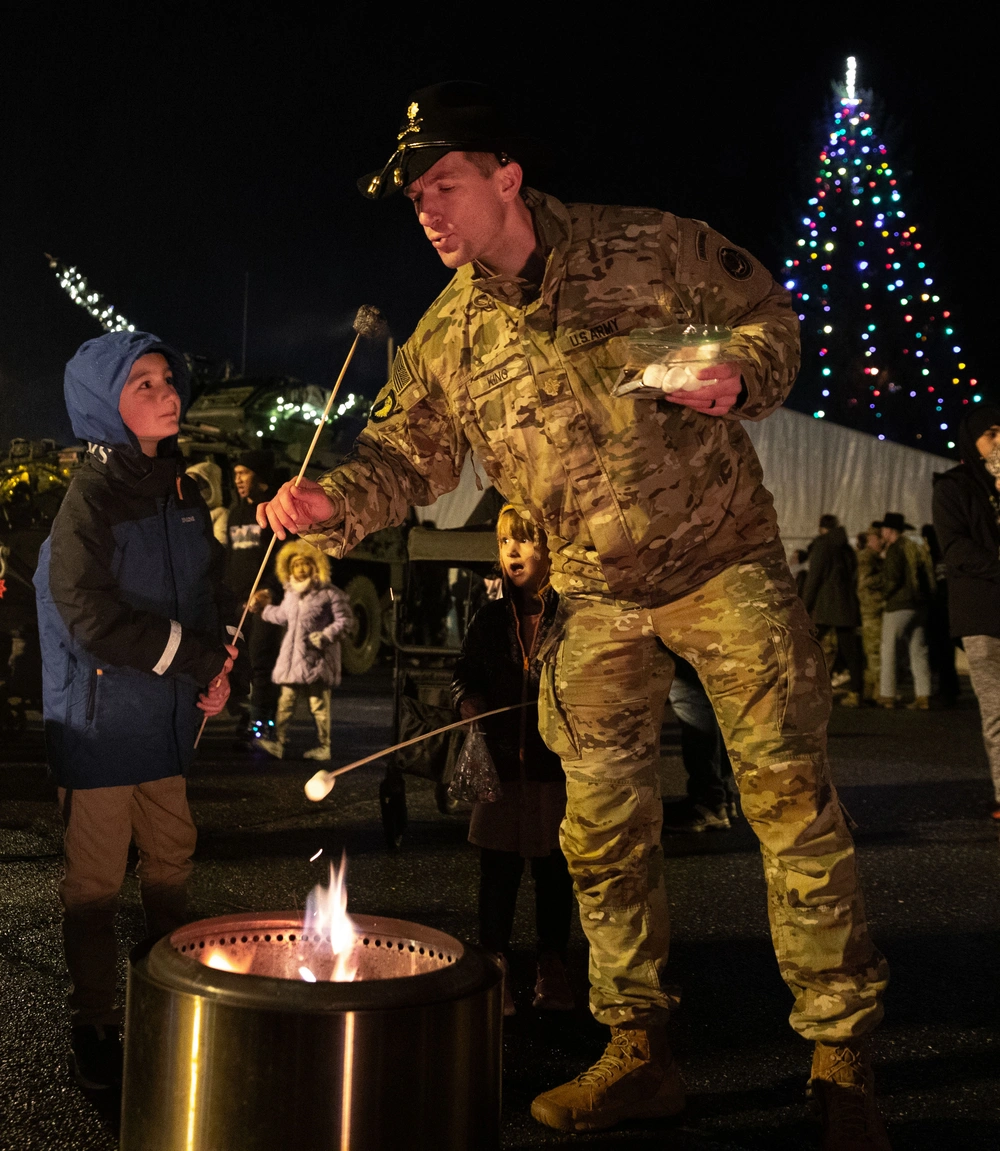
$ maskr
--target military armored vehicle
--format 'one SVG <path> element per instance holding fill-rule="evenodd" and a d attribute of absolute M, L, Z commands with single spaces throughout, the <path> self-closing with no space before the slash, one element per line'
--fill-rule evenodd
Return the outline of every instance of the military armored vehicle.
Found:
<path fill-rule="evenodd" d="M 275 459 L 275 479 L 278 484 L 297 475 L 330 393 L 316 385 L 285 377 L 244 378 L 227 376 L 206 380 L 196 370 L 194 377 L 198 391 L 181 428 L 180 449 L 192 463 L 208 458 L 220 465 L 229 482 L 234 461 L 241 451 L 253 448 L 271 450 Z M 342 663 L 347 674 L 361 674 L 373 667 L 383 644 L 391 644 L 391 595 L 402 588 L 406 559 L 405 528 L 383 530 L 367 538 L 343 560 L 332 560 L 333 581 L 349 595 L 358 625 L 352 637 L 342 642 Z M 315 479 L 343 459 L 365 422 L 368 402 L 350 393 L 334 409 L 310 461 L 307 476 Z"/>

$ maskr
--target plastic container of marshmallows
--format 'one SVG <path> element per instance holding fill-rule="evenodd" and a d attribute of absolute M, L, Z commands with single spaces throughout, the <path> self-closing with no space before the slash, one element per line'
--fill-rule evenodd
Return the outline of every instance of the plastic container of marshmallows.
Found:
<path fill-rule="evenodd" d="M 720 363 L 733 362 L 737 357 L 729 351 L 733 336 L 731 328 L 715 325 L 678 326 L 634 330 L 626 337 L 627 357 L 621 378 L 614 389 L 614 395 L 657 398 L 678 391 L 695 391 L 711 383 L 698 378 L 698 372 Z"/>

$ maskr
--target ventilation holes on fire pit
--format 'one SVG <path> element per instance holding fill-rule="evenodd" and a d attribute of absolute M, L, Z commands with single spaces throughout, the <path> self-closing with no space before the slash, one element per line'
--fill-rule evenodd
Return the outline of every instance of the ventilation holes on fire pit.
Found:
<path fill-rule="evenodd" d="M 241 938 L 241 942 L 243 943 L 247 943 L 249 938 L 245 935 L 244 934 Z"/>

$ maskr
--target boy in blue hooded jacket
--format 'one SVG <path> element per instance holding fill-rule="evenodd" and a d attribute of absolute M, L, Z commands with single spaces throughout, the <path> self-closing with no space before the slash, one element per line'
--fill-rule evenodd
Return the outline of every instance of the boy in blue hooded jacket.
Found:
<path fill-rule="evenodd" d="M 210 515 L 176 448 L 176 434 L 190 395 L 184 359 L 152 334 L 122 331 L 86 342 L 66 367 L 64 393 L 74 432 L 90 445 L 86 461 L 73 480 L 40 553 L 35 577 L 44 677 L 44 716 L 47 753 L 64 823 L 65 874 L 60 886 L 66 959 L 73 985 L 70 998 L 74 1076 L 85 1088 L 110 1087 L 121 1080 L 120 1010 L 115 1003 L 117 960 L 114 924 L 131 839 L 140 852 L 137 872 L 148 933 L 155 939 L 185 921 L 187 883 L 196 836 L 186 798 L 185 779 L 202 713 L 215 716 L 225 704 L 235 648 L 223 643 L 219 608 L 223 552 L 214 539 Z"/>

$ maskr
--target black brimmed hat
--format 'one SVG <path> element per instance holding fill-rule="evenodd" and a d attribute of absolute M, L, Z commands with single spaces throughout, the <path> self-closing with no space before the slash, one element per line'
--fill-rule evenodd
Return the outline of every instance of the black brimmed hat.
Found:
<path fill-rule="evenodd" d="M 516 134 L 492 90 L 480 83 L 451 81 L 437 84 L 414 92 L 408 101 L 397 137 L 395 150 L 381 169 L 360 178 L 357 183 L 363 195 L 371 199 L 384 198 L 416 180 L 451 150 L 494 153 L 502 162 L 518 158 L 518 154 L 529 146 L 530 141 Z"/>
<path fill-rule="evenodd" d="M 882 522 L 882 526 L 901 532 L 908 530 L 915 530 L 913 525 L 906 522 L 905 518 L 901 513 L 887 512 Z"/>

